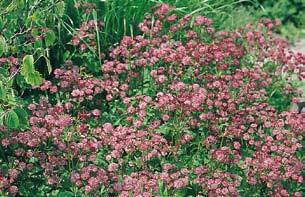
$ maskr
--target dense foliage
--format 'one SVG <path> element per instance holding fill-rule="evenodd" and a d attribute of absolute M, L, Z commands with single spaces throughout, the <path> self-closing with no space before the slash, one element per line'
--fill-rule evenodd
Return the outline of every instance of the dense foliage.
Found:
<path fill-rule="evenodd" d="M 0 34 L 0 166 L 0 191 L 3 196 L 204 196 L 304 196 L 305 156 L 304 152 L 305 114 L 289 108 L 291 103 L 297 103 L 302 93 L 296 88 L 304 86 L 305 72 L 305 55 L 293 53 L 287 49 L 287 42 L 273 36 L 272 31 L 280 25 L 280 20 L 262 19 L 255 23 L 227 31 L 222 31 L 222 16 L 215 17 L 215 10 L 228 9 L 235 1 L 223 6 L 217 1 L 211 1 L 211 5 L 198 6 L 189 4 L 185 10 L 162 3 L 148 2 L 153 7 L 149 10 L 139 0 L 137 9 L 144 8 L 136 14 L 131 14 L 132 1 L 126 1 L 127 11 L 134 20 L 126 21 L 123 15 L 112 15 L 126 11 L 114 11 L 116 1 L 104 2 L 20 0 L 1 2 Z M 200 15 L 202 10 L 215 19 Z M 133 22 L 139 22 L 137 31 Z M 100 10 L 108 10 L 103 15 Z M 116 23 L 123 26 L 114 27 Z"/>
<path fill-rule="evenodd" d="M 305 0 L 256 0 L 255 3 L 249 4 L 248 2 L 249 7 L 248 11 L 252 12 L 251 14 L 259 17 L 278 18 L 282 21 L 283 25 L 276 31 L 290 40 L 294 41 L 300 38 L 303 38 L 305 34 L 305 14 L 304 10 L 305 6 Z M 253 10 L 254 7 L 254 12 Z"/>

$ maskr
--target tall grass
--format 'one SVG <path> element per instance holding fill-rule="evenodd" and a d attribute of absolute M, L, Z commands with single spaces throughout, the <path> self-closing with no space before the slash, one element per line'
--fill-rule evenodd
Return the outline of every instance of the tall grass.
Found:
<path fill-rule="evenodd" d="M 237 7 L 241 6 L 241 4 L 246 2 L 251 4 L 255 2 L 251 0 L 162 0 L 104 0 L 98 4 L 99 6 L 100 17 L 104 22 L 104 27 L 102 31 L 101 40 L 104 46 L 108 47 L 120 40 L 121 37 L 125 35 L 135 35 L 139 33 L 137 26 L 138 23 L 143 20 L 145 14 L 149 11 L 151 7 L 159 3 L 166 3 L 174 7 L 178 11 L 178 15 L 185 15 L 186 13 L 190 13 L 195 16 L 200 14 L 214 19 L 216 29 L 217 28 L 234 27 L 238 25 L 235 21 L 233 16 Z"/>

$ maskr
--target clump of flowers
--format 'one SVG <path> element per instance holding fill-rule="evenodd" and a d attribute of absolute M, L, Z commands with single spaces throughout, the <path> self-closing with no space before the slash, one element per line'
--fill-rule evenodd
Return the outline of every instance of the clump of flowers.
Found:
<path fill-rule="evenodd" d="M 2 146 L 14 151 L 15 163 L 9 175 L 1 174 L 1 190 L 14 195 L 18 192 L 18 185 L 14 184 L 20 175 L 31 177 L 31 170 L 35 167 L 43 170 L 44 180 L 49 187 L 60 190 L 64 180 L 68 180 L 74 193 L 106 196 L 110 195 L 125 196 L 174 196 L 177 192 L 183 196 L 237 196 L 256 191 L 257 195 L 300 196 L 304 182 L 304 163 L 302 150 L 305 132 L 305 115 L 296 111 L 279 111 L 270 102 L 275 81 L 284 80 L 282 96 L 288 100 L 299 94 L 288 82 L 295 76 L 304 81 L 304 70 L 305 56 L 287 51 L 285 42 L 272 36 L 272 30 L 280 22 L 265 19 L 235 31 L 223 32 L 214 29 L 212 20 L 204 16 L 193 16 L 189 14 L 181 18 L 177 16 L 173 7 L 165 4 L 160 4 L 153 8 L 153 15 L 147 15 L 139 27 L 143 34 L 133 37 L 125 36 L 117 46 L 110 51 L 108 59 L 103 62 L 100 74 L 94 77 L 90 75 L 83 76 L 81 69 L 69 60 L 64 67 L 54 70 L 55 79 L 47 81 L 37 88 L 57 95 L 57 99 L 41 100 L 39 104 L 31 104 L 27 107 L 32 113 L 29 130 L 7 132 L 1 140 Z M 92 38 L 90 30 L 94 28 L 95 22 L 88 22 L 82 26 L 78 36 Z M 77 37 L 72 37 L 75 46 L 81 45 Z M 281 78 L 284 73 L 287 79 Z M 81 50 L 87 48 L 80 46 Z"/>

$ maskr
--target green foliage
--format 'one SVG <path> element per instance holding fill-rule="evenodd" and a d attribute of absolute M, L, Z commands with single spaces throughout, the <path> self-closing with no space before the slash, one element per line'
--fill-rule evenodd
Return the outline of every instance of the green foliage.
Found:
<path fill-rule="evenodd" d="M 45 42 L 47 47 L 49 47 L 54 43 L 56 39 L 56 35 L 55 35 L 54 31 L 50 30 L 48 30 L 45 34 L 44 38 L 45 36 Z"/>
<path fill-rule="evenodd" d="M 0 80 L 0 100 L 4 100 L 6 97 L 6 89 L 4 87 L 2 82 Z"/>
<path fill-rule="evenodd" d="M 279 33 L 287 38 L 292 41 L 294 41 L 299 38 L 305 36 L 305 15 L 304 11 L 305 7 L 305 0 L 257 0 L 255 6 L 250 6 L 248 10 L 252 11 L 254 7 L 256 14 L 257 18 L 265 17 L 274 19 L 277 18 L 281 20 L 283 24 L 279 29 Z"/>
<path fill-rule="evenodd" d="M 0 56 L 2 56 L 6 49 L 6 42 L 4 37 L 0 35 Z"/>
<path fill-rule="evenodd" d="M 8 127 L 9 128 L 14 129 L 18 128 L 19 124 L 19 119 L 17 114 L 14 110 L 10 110 L 12 111 L 7 112 L 4 118 L 4 125 Z"/>
<path fill-rule="evenodd" d="M 80 76 L 84 79 L 94 77 L 101 78 L 100 68 L 104 58 L 110 58 L 104 55 L 126 35 L 133 37 L 140 34 L 138 25 L 145 17 L 147 12 L 151 12 L 151 7 L 162 2 L 170 4 L 174 6 L 179 17 L 191 13 L 193 22 L 196 15 L 203 15 L 214 19 L 216 29 L 229 30 L 244 26 L 248 23 L 252 22 L 263 16 L 282 19 L 285 25 L 278 30 L 286 37 L 294 36 L 300 32 L 299 28 L 305 28 L 305 15 L 302 11 L 305 3 L 301 0 L 263 1 L 258 2 L 253 0 L 107 0 L 47 0 L 1 0 L 0 6 L 0 126 L 5 126 L 5 132 L 0 133 L 0 137 L 4 136 L 13 131 L 20 131 L 29 129 L 28 113 L 26 109 L 27 104 L 39 100 L 42 96 L 50 97 L 49 100 L 57 104 L 73 100 L 70 95 L 59 92 L 51 94 L 32 88 L 42 85 L 45 80 L 56 81 L 52 72 L 56 68 L 68 67 L 67 70 L 72 69 L 64 63 L 71 61 L 80 67 Z M 21 196 L 82 196 L 82 192 L 71 185 L 68 173 L 61 182 L 63 188 L 57 189 L 35 180 L 44 180 L 46 177 L 38 177 L 42 169 L 38 167 L 31 171 L 31 181 L 25 175 L 18 184 Z M 210 162 L 207 151 L 197 146 L 206 136 L 202 135 L 204 128 L 194 135 L 194 142 L 190 147 L 181 146 L 177 154 L 182 155 L 175 162 L 180 167 L 206 164 L 213 169 L 217 165 Z M 102 112 L 103 120 L 94 121 L 90 122 L 90 127 L 100 126 L 101 123 L 110 122 L 115 126 L 122 124 L 125 115 L 117 113 L 127 110 L 117 100 L 110 103 L 103 102 L 105 97 L 104 92 L 98 95 L 102 103 L 90 105 L 88 101 L 80 111 L 88 109 L 99 108 Z M 288 84 L 280 77 L 275 76 L 268 90 L 269 102 L 279 112 L 287 110 L 294 95 L 282 93 L 282 89 Z M 177 139 L 184 133 L 190 133 L 186 125 L 189 120 L 181 115 L 181 119 L 170 120 L 156 130 L 175 144 L 179 143 Z M 149 69 L 145 69 L 132 85 L 132 95 L 155 95 L 156 91 L 154 82 Z M 161 196 L 191 196 L 186 188 L 174 194 L 170 193 L 162 182 L 158 182 Z M 101 22 L 102 25 L 95 24 L 91 31 L 92 39 L 82 35 L 82 25 L 91 20 Z M 0 163 L 2 169 L 5 163 L 10 163 L 8 156 L 13 154 L 10 149 L 1 150 Z M 100 150 L 97 156 L 96 165 L 107 166 L 105 159 L 107 147 Z M 245 196 L 251 193 L 259 194 L 259 191 L 251 191 L 246 188 L 250 185 L 244 184 L 240 193 Z M 191 67 L 183 80 L 189 82 L 194 71 Z M 80 46 L 72 43 L 73 38 L 77 38 L 86 49 L 80 51 Z M 96 6 L 85 8 L 76 6 L 77 1 L 82 5 L 89 2 Z M 68 164 L 70 172 L 78 165 L 74 160 Z M 163 161 L 152 161 L 150 165 L 158 168 Z M 36 158 L 28 158 L 29 162 L 35 166 L 38 162 Z M 149 118 L 155 118 L 155 112 L 152 110 L 147 112 Z M 106 194 L 107 188 L 102 187 L 100 195 Z M 227 125 L 220 122 L 218 126 L 220 130 Z M 134 168 L 142 167 L 142 162 L 138 161 Z M 44 148 L 53 148 L 54 144 L 49 143 Z M 124 156 L 137 158 L 137 153 Z M 185 39 L 185 32 L 182 32 L 180 36 L 181 40 Z M 70 128 L 74 132 L 78 132 L 79 128 Z M 18 63 L 13 63 L 12 57 L 17 59 Z M 193 185 L 191 189 L 200 190 Z M 298 87 L 294 83 L 292 87 Z M 265 188 L 256 187 L 263 190 Z M 177 117 L 181 114 L 177 113 Z M 9 168 L 6 164 L 5 168 Z"/>
<path fill-rule="evenodd" d="M 41 84 L 42 82 L 42 77 L 41 77 L 39 72 L 35 70 L 34 63 L 34 59 L 32 55 L 27 55 L 23 58 L 23 62 L 21 68 L 21 73 L 22 77 L 23 75 L 27 83 L 31 84 L 29 85 L 37 86 Z"/>
<path fill-rule="evenodd" d="M 19 120 L 19 122 L 21 126 L 25 126 L 28 125 L 28 115 L 26 111 L 22 108 L 18 107 L 19 108 L 15 108 L 14 111 L 17 115 Z"/>
<path fill-rule="evenodd" d="M 118 42 L 120 38 L 124 35 L 135 35 L 139 33 L 137 25 L 139 22 L 143 20 L 146 13 L 150 11 L 151 6 L 155 5 L 157 3 L 166 3 L 171 5 L 175 7 L 177 11 L 179 16 L 189 13 L 195 16 L 200 14 L 209 17 L 213 18 L 216 27 L 220 29 L 227 27 L 227 23 L 223 22 L 228 18 L 232 18 L 232 15 L 236 12 L 235 8 L 239 6 L 244 2 L 248 2 L 250 5 L 254 5 L 255 1 L 251 0 L 204 0 L 206 1 L 198 0 L 157 0 L 107 0 L 99 3 L 103 12 L 99 13 L 104 22 L 103 35 L 102 41 L 105 43 L 113 43 Z M 240 25 L 232 19 L 230 22 L 236 25 Z"/>

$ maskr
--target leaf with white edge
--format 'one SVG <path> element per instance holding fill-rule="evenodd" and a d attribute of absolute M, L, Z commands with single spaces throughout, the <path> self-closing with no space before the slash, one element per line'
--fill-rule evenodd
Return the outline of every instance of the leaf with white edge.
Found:
<path fill-rule="evenodd" d="M 33 71 L 35 72 L 29 73 L 28 74 L 25 78 L 26 82 L 33 86 L 37 86 L 41 85 L 41 84 L 43 80 L 39 72 L 37 71 Z"/>
<path fill-rule="evenodd" d="M 47 46 L 48 47 L 52 45 L 55 41 L 56 40 L 56 36 L 54 32 L 55 31 L 50 30 L 46 32 L 45 37 L 45 42 Z"/>
<path fill-rule="evenodd" d="M 26 77 L 29 73 L 33 73 L 35 71 L 34 64 L 34 60 L 33 55 L 27 55 L 23 58 L 23 62 L 21 70 L 21 74 Z"/>
<path fill-rule="evenodd" d="M 14 129 L 18 128 L 19 124 L 19 120 L 18 116 L 15 111 L 11 110 L 12 111 L 7 112 L 4 117 L 4 125 L 11 129 Z"/>

